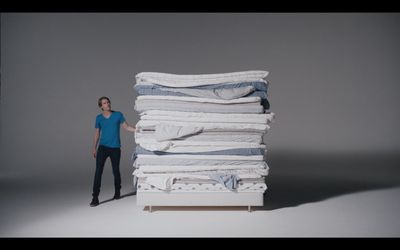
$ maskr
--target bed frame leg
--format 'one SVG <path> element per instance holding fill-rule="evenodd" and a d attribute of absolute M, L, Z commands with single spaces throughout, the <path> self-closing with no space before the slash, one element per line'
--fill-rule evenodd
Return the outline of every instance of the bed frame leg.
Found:
<path fill-rule="evenodd" d="M 248 206 L 248 212 L 251 212 L 251 206 Z"/>

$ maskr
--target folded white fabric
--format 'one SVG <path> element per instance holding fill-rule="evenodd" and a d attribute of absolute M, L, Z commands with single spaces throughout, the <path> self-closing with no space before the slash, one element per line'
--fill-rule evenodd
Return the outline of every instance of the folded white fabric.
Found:
<path fill-rule="evenodd" d="M 146 183 L 162 190 L 171 190 L 173 184 L 176 177 L 171 175 L 172 176 L 157 176 L 151 175 L 146 177 Z M 136 174 L 135 175 L 139 177 L 141 175 Z"/>
<path fill-rule="evenodd" d="M 139 131 L 143 129 L 150 129 L 155 127 L 155 136 L 157 140 L 161 141 L 173 139 L 182 137 L 188 135 L 197 133 L 203 131 L 258 131 L 263 132 L 271 128 L 265 124 L 258 124 L 236 123 L 217 123 L 187 122 L 165 121 L 139 120 L 136 127 Z"/>
<path fill-rule="evenodd" d="M 160 141 L 164 141 L 177 138 L 180 138 L 188 135 L 195 134 L 202 131 L 204 127 L 200 126 L 179 126 L 162 123 L 156 123 L 155 126 L 155 131 L 154 135 L 157 140 Z M 139 130 L 141 126 L 147 126 L 144 124 L 140 123 L 140 120 L 136 126 Z"/>
<path fill-rule="evenodd" d="M 140 120 L 160 120 L 179 121 L 202 122 L 220 122 L 243 123 L 256 123 L 267 124 L 271 122 L 275 119 L 275 114 L 271 112 L 262 114 L 237 114 L 233 113 L 229 114 L 219 113 L 212 113 L 192 112 L 176 111 L 154 110 L 149 110 L 140 113 Z"/>
<path fill-rule="evenodd" d="M 136 100 L 135 102 L 134 109 L 139 112 L 143 112 L 149 110 L 167 110 L 172 111 L 195 112 L 200 112 L 223 113 L 255 113 L 259 114 L 265 111 L 263 106 L 260 102 L 240 103 L 227 104 L 211 103 L 206 103 L 186 101 L 168 100 Z"/>
<path fill-rule="evenodd" d="M 157 165 L 180 166 L 188 166 L 186 167 L 205 165 L 219 166 L 224 165 L 240 166 L 247 165 L 257 166 L 261 163 L 258 161 L 238 160 L 208 159 L 189 159 L 175 158 L 165 161 L 164 158 L 143 158 L 138 155 L 138 158 L 134 161 L 133 166 L 134 168 L 138 168 L 144 165 Z"/>
<path fill-rule="evenodd" d="M 204 160 L 231 160 L 236 161 L 234 160 L 245 161 L 263 161 L 265 156 L 261 155 L 252 155 L 248 156 L 236 155 L 200 155 L 188 154 L 166 155 L 154 155 L 138 154 L 137 159 L 140 163 L 141 159 L 143 159 L 147 158 L 148 159 L 159 159 L 165 161 L 169 161 L 177 159 L 182 159 L 197 160 L 195 159 Z"/>
<path fill-rule="evenodd" d="M 217 169 L 211 170 L 187 171 L 150 171 L 139 169 L 134 170 L 134 175 L 158 175 L 169 175 L 173 174 L 188 175 L 206 175 L 218 173 L 227 174 L 246 175 L 251 174 L 255 174 L 259 176 L 259 177 L 266 176 L 270 173 L 268 169 L 263 169 L 260 168 L 256 169 L 223 169 L 215 170 Z"/>
<path fill-rule="evenodd" d="M 177 139 L 172 139 L 172 141 L 177 142 L 200 142 L 204 143 L 213 142 L 217 142 L 236 145 L 238 143 L 254 143 L 261 144 L 263 140 L 263 135 L 259 132 L 250 133 L 250 132 L 245 133 L 243 132 L 200 132 L 202 133 L 190 135 L 183 138 Z M 135 132 L 135 139 L 136 143 L 141 143 L 142 141 L 153 140 L 157 141 L 154 135 L 154 132 L 150 131 L 143 132 Z"/>
<path fill-rule="evenodd" d="M 227 73 L 209 74 L 189 74 L 185 75 L 165 73 L 153 72 L 142 72 L 136 75 L 136 80 L 137 84 L 156 84 L 169 87 L 190 87 L 210 85 L 224 83 L 252 82 L 266 82 L 264 78 L 270 73 L 266 71 L 257 70 L 252 71 L 244 71 Z"/>
<path fill-rule="evenodd" d="M 213 147 L 225 147 L 246 148 L 265 148 L 265 145 L 260 143 L 246 142 L 236 141 L 238 142 L 232 141 L 201 141 L 179 140 L 171 140 L 160 142 L 153 138 L 143 137 L 144 138 L 139 138 L 135 140 L 137 144 L 157 144 L 166 142 L 170 143 L 171 147 L 206 147 L 208 146 L 212 148 Z"/>
<path fill-rule="evenodd" d="M 212 142 L 208 143 L 208 145 L 204 144 L 193 143 L 192 145 L 186 144 L 181 144 L 178 142 L 169 141 L 161 142 L 148 140 L 148 141 L 143 140 L 143 141 L 137 143 L 143 148 L 150 151 L 159 151 L 171 153 L 194 153 L 214 151 L 228 150 L 232 149 L 249 148 L 259 148 L 264 149 L 267 147 L 263 144 L 231 144 Z"/>
<path fill-rule="evenodd" d="M 138 168 L 144 173 L 155 172 L 175 172 L 179 171 L 184 172 L 205 171 L 216 170 L 242 170 L 246 169 L 247 170 L 264 169 L 268 170 L 269 168 L 265 162 L 260 162 L 255 165 L 217 165 L 219 166 L 213 165 L 204 165 L 188 166 L 182 165 L 184 166 L 168 165 L 142 165 Z"/>

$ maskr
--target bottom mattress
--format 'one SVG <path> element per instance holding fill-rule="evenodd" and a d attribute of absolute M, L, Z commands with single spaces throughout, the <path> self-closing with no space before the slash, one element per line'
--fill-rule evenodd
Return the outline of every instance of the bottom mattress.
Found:
<path fill-rule="evenodd" d="M 267 185 L 262 182 L 240 182 L 236 190 L 232 191 L 227 188 L 219 183 L 177 183 L 173 184 L 171 190 L 165 191 L 167 190 L 162 190 L 158 189 L 151 185 L 146 183 L 138 183 L 137 189 L 143 192 L 158 192 L 162 193 L 173 192 L 188 192 L 209 191 L 232 192 L 265 192 L 267 189 Z"/>
<path fill-rule="evenodd" d="M 142 192 L 162 192 L 162 193 L 174 191 L 175 192 L 186 192 L 209 191 L 232 192 L 264 192 L 268 189 L 264 178 L 251 178 L 243 179 L 239 180 L 235 189 L 231 190 L 226 187 L 222 184 L 214 180 L 200 179 L 179 179 L 175 180 L 170 189 L 166 190 L 157 188 L 151 184 L 147 183 L 146 178 L 134 178 L 134 184 L 136 189 Z"/>

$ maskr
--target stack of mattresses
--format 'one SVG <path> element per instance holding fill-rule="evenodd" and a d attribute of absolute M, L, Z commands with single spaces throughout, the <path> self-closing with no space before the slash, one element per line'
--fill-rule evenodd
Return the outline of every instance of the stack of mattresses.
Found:
<path fill-rule="evenodd" d="M 269 125 L 275 115 L 269 111 L 267 96 L 269 83 L 264 79 L 269 73 L 265 71 L 245 71 L 221 74 L 179 75 L 166 73 L 144 72 L 137 74 L 134 88 L 138 95 L 134 108 L 141 115 L 136 127 L 135 139 L 136 143 L 134 167 L 134 182 L 137 192 L 137 205 L 144 206 L 250 206 L 263 206 L 263 194 L 267 188 L 265 180 L 269 168 L 265 162 L 266 152 L 263 136 L 269 129 Z"/>

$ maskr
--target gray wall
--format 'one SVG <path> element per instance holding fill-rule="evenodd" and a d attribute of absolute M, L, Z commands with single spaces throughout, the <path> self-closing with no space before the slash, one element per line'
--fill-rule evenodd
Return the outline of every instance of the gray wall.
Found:
<path fill-rule="evenodd" d="M 97 98 L 103 95 L 111 97 L 113 109 L 123 111 L 129 123 L 136 124 L 138 116 L 133 109 L 135 94 L 133 90 L 134 75 L 142 71 L 156 71 L 185 74 L 217 73 L 256 69 L 269 71 L 271 110 L 277 114 L 277 119 L 265 140 L 270 151 L 345 152 L 399 151 L 400 105 L 398 76 L 400 63 L 400 15 L 372 13 L 163 13 L 1 13 L 1 174 L 14 173 L 32 176 L 52 176 L 56 178 L 91 175 L 95 166 L 91 151 L 95 117 L 100 111 L 97 106 Z M 129 158 L 134 147 L 134 135 L 123 130 L 121 134 L 123 151 L 121 168 L 125 178 L 131 178 L 131 162 Z M 105 173 L 111 175 L 109 168 Z"/>

